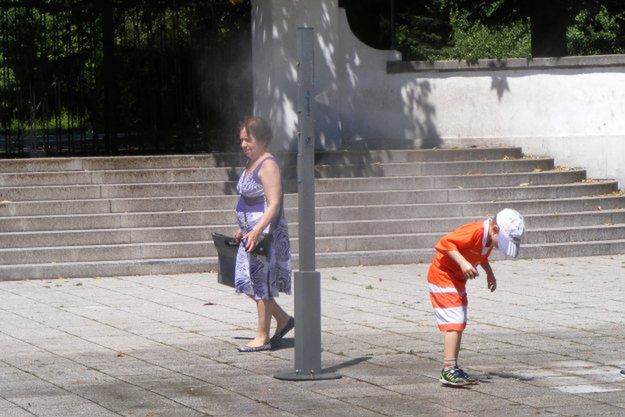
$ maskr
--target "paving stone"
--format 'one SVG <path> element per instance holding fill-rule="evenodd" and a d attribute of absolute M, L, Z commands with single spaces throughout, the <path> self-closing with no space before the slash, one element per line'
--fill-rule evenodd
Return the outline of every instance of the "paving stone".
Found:
<path fill-rule="evenodd" d="M 7 408 L 11 408 L 16 406 L 14 403 L 10 402 L 5 399 L 1 397 L 0 398 L 0 409 Z"/>
<path fill-rule="evenodd" d="M 357 387 L 345 387 L 325 389 L 318 389 L 313 391 L 315 392 L 328 397 L 340 399 L 343 398 L 348 398 L 369 397 L 382 396 L 389 397 L 393 395 L 394 393 L 380 386 L 368 384 L 361 384 L 365 386 Z"/>
<path fill-rule="evenodd" d="M 119 414 L 95 404 L 87 402 L 79 404 L 49 405 L 32 407 L 28 409 L 37 416 L 54 417 L 65 417 L 69 416 L 76 417 L 108 417 L 119 416 Z"/>
<path fill-rule="evenodd" d="M 33 417 L 36 415 L 27 411 L 20 407 L 9 407 L 7 408 L 3 408 L 0 410 L 2 413 L 2 417 Z"/>
<path fill-rule="evenodd" d="M 254 334 L 256 322 L 254 304 L 215 283 L 215 277 L 202 274 L 82 280 L 78 288 L 65 279 L 57 290 L 43 287 L 42 283 L 0 282 L 0 344 L 4 349 L 0 364 L 0 396 L 10 396 L 11 401 L 0 400 L 0 416 L 30 415 L 15 405 L 13 399 L 38 416 L 162 415 L 174 417 L 210 415 L 291 416 L 326 415 L 349 416 L 401 415 L 456 416 L 541 415 L 547 413 L 590 415 L 625 415 L 625 381 L 617 374 L 625 359 L 621 348 L 625 330 L 620 321 L 625 305 L 616 295 L 625 289 L 625 282 L 613 276 L 625 262 L 625 256 L 528 261 L 499 261 L 492 263 L 501 287 L 491 295 L 479 281 L 469 283 L 470 317 L 459 359 L 464 369 L 483 378 L 482 384 L 463 390 L 442 388 L 438 381 L 442 351 L 442 336 L 434 324 L 424 276 L 428 265 L 340 268 L 325 270 L 323 283 L 322 364 L 344 375 L 340 380 L 293 383 L 273 379 L 274 372 L 293 368 L 293 339 L 276 351 L 243 356 L 234 349 Z M 281 297 L 281 303 L 288 312 L 293 312 L 292 297 Z M 595 315 L 612 321 L 593 321 Z M 210 299 L 214 305 L 203 306 Z"/>
<path fill-rule="evenodd" d="M 313 417 L 326 416 L 339 417 L 373 417 L 388 416 L 388 413 L 381 413 L 355 406 L 351 404 L 346 405 L 336 405 L 327 408 L 320 405 L 320 406 L 314 409 L 298 411 L 297 415 L 301 417 Z"/>
<path fill-rule="evenodd" d="M 590 394 L 599 393 L 614 392 L 623 391 L 625 388 L 604 384 L 601 385 L 597 384 L 589 385 L 591 384 L 578 384 L 576 385 L 564 386 L 560 386 L 554 387 L 558 390 L 566 393 L 577 394 Z"/>
<path fill-rule="evenodd" d="M 510 417 L 528 417 L 543 416 L 547 415 L 552 416 L 552 414 L 547 413 L 538 408 L 531 407 L 523 405 L 518 405 L 509 405 L 502 409 L 498 409 L 482 410 L 476 415 L 480 417 L 499 417 L 503 416 Z"/>
<path fill-rule="evenodd" d="M 575 417 L 596 416 L 621 416 L 625 415 L 625 409 L 623 408 L 607 404 L 595 404 L 591 405 L 562 406 L 556 407 L 547 407 L 543 408 L 544 411 L 550 413 L 556 413 L 560 415 Z"/>
<path fill-rule="evenodd" d="M 516 402 L 534 407 L 539 407 L 541 408 L 555 406 L 588 405 L 595 405 L 599 403 L 594 400 L 577 396 L 572 394 L 564 393 L 551 389 L 542 395 L 520 398 L 516 399 Z"/>
<path fill-rule="evenodd" d="M 345 401 L 362 408 L 372 411 L 387 415 L 402 417 L 405 416 L 425 416 L 446 415 L 461 417 L 471 415 L 451 408 L 424 401 L 418 398 L 388 396 L 390 397 L 370 397 L 347 399 Z"/>

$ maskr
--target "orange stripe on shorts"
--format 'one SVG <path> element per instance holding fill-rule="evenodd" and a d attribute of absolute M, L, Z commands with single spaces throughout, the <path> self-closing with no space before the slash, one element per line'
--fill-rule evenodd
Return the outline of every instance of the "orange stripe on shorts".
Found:
<path fill-rule="evenodd" d="M 466 294 L 466 293 L 462 295 L 457 293 L 434 293 L 430 292 L 430 299 L 434 308 L 447 308 L 465 306 L 469 303 Z"/>

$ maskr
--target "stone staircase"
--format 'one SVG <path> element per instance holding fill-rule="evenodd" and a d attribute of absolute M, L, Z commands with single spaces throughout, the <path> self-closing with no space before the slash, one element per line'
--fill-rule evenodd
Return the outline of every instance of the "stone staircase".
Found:
<path fill-rule="evenodd" d="M 625 199 L 614 180 L 588 180 L 583 170 L 555 167 L 551 158 L 524 157 L 520 148 L 423 149 L 334 151 L 317 155 L 317 267 L 429 262 L 433 255 L 433 245 L 445 233 L 466 222 L 481 219 L 505 207 L 513 207 L 525 215 L 528 230 L 521 257 L 534 258 L 625 253 Z M 157 274 L 216 270 L 216 253 L 211 241 L 211 232 L 231 233 L 235 227 L 234 207 L 237 199 L 234 189 L 243 161 L 236 153 L 182 156 L 114 157 L 0 160 L 0 280 Z M 294 154 L 281 155 L 285 165 L 285 213 L 289 223 L 295 262 L 297 250 L 297 204 Z"/>

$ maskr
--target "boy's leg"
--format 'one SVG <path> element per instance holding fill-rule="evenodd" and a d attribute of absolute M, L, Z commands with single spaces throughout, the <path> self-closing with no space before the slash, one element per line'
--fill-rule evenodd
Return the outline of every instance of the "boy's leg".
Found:
<path fill-rule="evenodd" d="M 453 369 L 457 367 L 457 360 L 461 342 L 462 336 L 462 331 L 446 331 L 444 337 L 444 358 L 443 369 L 446 370 Z"/>
<path fill-rule="evenodd" d="M 458 378 L 464 379 L 469 384 L 476 384 L 480 381 L 475 377 L 466 373 L 458 366 L 458 360 L 463 331 L 447 331 L 445 335 L 444 352 L 443 372 L 455 369 L 458 374 Z"/>
<path fill-rule="evenodd" d="M 462 386 L 474 383 L 467 379 L 467 375 L 460 371 L 457 367 L 457 360 L 463 331 L 467 321 L 467 299 L 464 284 L 437 277 L 430 268 L 428 282 L 430 297 L 439 329 L 444 333 L 444 358 L 440 381 L 443 385 Z"/>
<path fill-rule="evenodd" d="M 461 369 L 458 366 L 457 360 L 462 338 L 462 331 L 451 330 L 445 332 L 444 339 L 444 355 L 443 368 L 441 372 L 440 382 L 445 385 L 460 386 L 475 384 L 479 382 L 476 378 L 467 374 Z"/>

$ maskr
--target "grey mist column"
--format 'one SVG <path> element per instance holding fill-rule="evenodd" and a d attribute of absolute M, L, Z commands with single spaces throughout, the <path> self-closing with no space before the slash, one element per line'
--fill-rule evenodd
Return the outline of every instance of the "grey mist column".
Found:
<path fill-rule="evenodd" d="M 333 373 L 323 373 L 321 367 L 320 288 L 320 274 L 315 271 L 315 218 L 314 163 L 315 140 L 314 131 L 314 28 L 297 28 L 298 54 L 298 84 L 299 88 L 298 103 L 298 114 L 299 130 L 297 168 L 298 187 L 299 241 L 299 272 L 294 273 L 295 335 L 295 351 L 294 370 L 276 374 L 275 378 L 287 380 L 314 380 L 339 378 L 340 375 Z"/>

